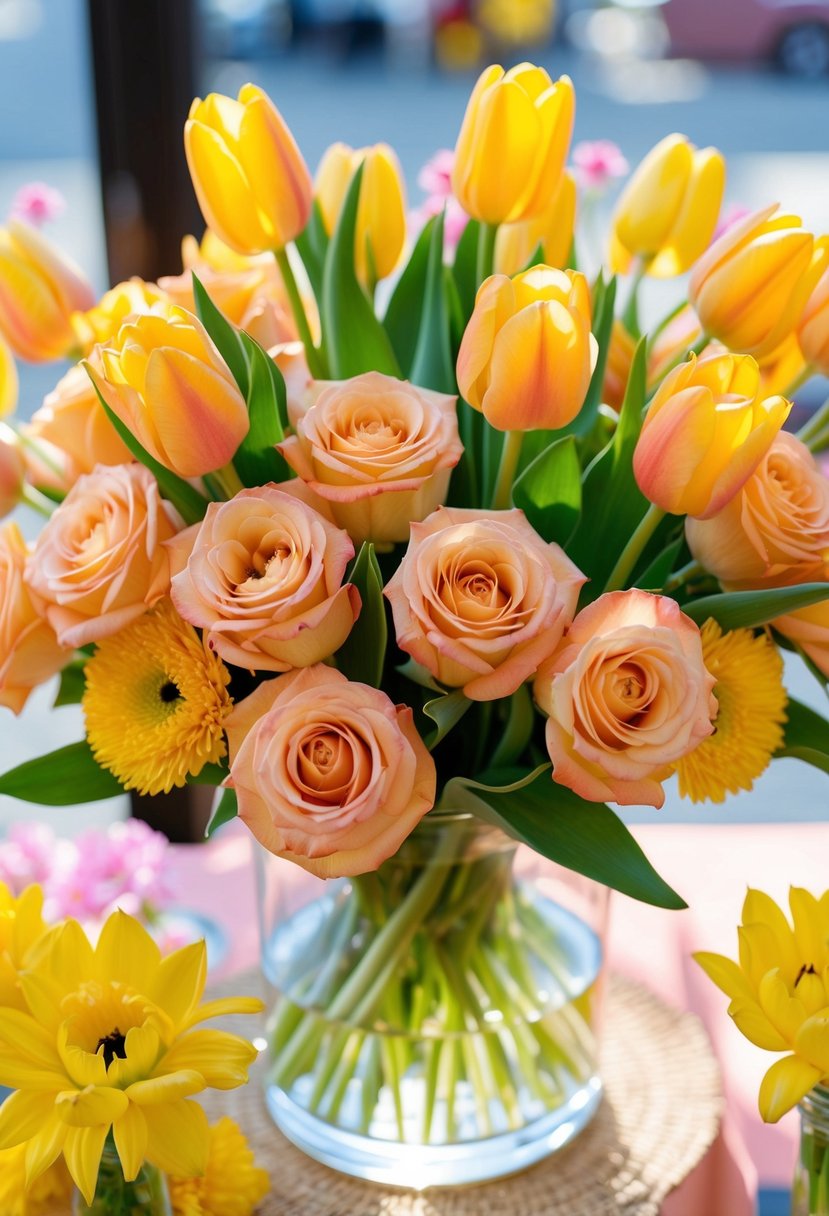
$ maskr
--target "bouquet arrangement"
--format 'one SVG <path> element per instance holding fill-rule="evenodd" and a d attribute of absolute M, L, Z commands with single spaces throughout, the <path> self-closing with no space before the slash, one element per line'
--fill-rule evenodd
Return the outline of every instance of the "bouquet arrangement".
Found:
<path fill-rule="evenodd" d="M 314 183 L 280 113 L 258 87 L 195 101 L 185 128 L 185 152 L 209 231 L 200 245 L 188 239 L 181 277 L 117 285 L 96 304 L 77 269 L 17 220 L 0 236 L 0 328 L 23 359 L 82 355 L 27 428 L 7 429 L 0 454 L 6 506 L 24 498 L 50 515 L 31 551 L 13 523 L 0 533 L 0 702 L 19 711 L 33 687 L 61 671 L 59 702 L 83 701 L 86 739 L 0 776 L 0 792 L 36 801 L 67 802 L 201 781 L 221 787 L 213 827 L 238 813 L 265 849 L 322 878 L 350 877 L 345 897 L 324 915 L 277 978 L 283 997 L 273 1028 L 274 1082 L 309 1112 L 355 1131 L 431 1143 L 519 1129 L 566 1103 L 595 1073 L 591 1004 L 596 970 L 574 968 L 550 912 L 513 885 L 510 848 L 479 849 L 471 823 L 631 896 L 666 907 L 683 907 L 608 804 L 662 806 L 664 780 L 677 773 L 684 797 L 719 800 L 750 786 L 775 756 L 794 756 L 829 770 L 826 721 L 785 694 L 780 648 L 798 650 L 824 685 L 829 674 L 829 484 L 814 456 L 829 440 L 826 410 L 797 436 L 783 431 L 793 389 L 812 369 L 829 367 L 829 243 L 774 206 L 738 220 L 713 241 L 725 183 L 723 157 L 676 134 L 658 144 L 631 176 L 614 212 L 606 269 L 587 280 L 573 233 L 577 187 L 565 169 L 575 109 L 572 83 L 528 64 L 487 68 L 472 92 L 449 173 L 455 209 L 466 217 L 450 255 L 441 211 L 429 218 L 408 251 L 401 172 L 390 148 L 331 148 Z M 643 334 L 636 301 L 642 279 L 691 271 L 689 299 Z M 376 1041 L 377 1021 L 404 1031 L 393 1047 Z M 416 1130 L 403 1097 L 417 1083 Z M 456 1035 L 448 1050 L 432 1041 L 436 1030 Z M 465 1031 L 481 1031 L 483 1046 L 463 1046 Z"/>

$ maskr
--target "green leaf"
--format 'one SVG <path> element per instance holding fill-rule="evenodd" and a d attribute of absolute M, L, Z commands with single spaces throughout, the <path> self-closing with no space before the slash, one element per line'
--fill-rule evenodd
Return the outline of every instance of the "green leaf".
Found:
<path fill-rule="evenodd" d="M 389 300 L 383 323 L 404 376 L 409 376 L 417 344 L 418 330 L 412 320 L 419 315 L 425 294 L 431 238 L 437 217 L 433 217 L 426 223 L 418 237 L 411 255 L 398 280 Z"/>
<path fill-rule="evenodd" d="M 437 730 L 432 733 L 426 741 L 427 747 L 431 750 L 435 748 L 452 728 L 457 724 L 473 703 L 461 690 L 456 690 L 450 693 L 444 694 L 427 702 L 423 708 L 424 714 L 436 723 Z"/>
<path fill-rule="evenodd" d="M 829 774 L 829 722 L 820 714 L 798 701 L 790 698 L 787 707 L 787 722 L 785 727 L 784 742 L 775 754 L 779 757 L 791 757 L 799 759 L 816 767 Z"/>
<path fill-rule="evenodd" d="M 457 245 L 452 270 L 465 320 L 469 319 L 473 310 L 478 285 L 477 280 L 477 254 L 480 224 L 475 220 L 470 220 L 465 227 Z"/>
<path fill-rule="evenodd" d="M 321 299 L 325 258 L 329 241 L 318 200 L 314 198 L 311 216 L 305 229 L 294 242 L 304 266 L 317 302 Z"/>
<path fill-rule="evenodd" d="M 60 676 L 60 684 L 52 707 L 56 708 L 66 705 L 80 703 L 85 691 L 84 660 L 73 660 L 69 665 L 62 669 Z"/>
<path fill-rule="evenodd" d="M 472 811 L 551 860 L 645 903 L 669 909 L 681 909 L 687 905 L 656 872 L 621 819 L 606 804 L 586 802 L 567 788 L 552 783 L 548 764 L 531 773 L 523 774 L 509 784 L 497 786 L 460 778 L 449 781 L 441 801 L 445 805 L 461 806 Z"/>
<path fill-rule="evenodd" d="M 242 339 L 250 370 L 250 375 L 247 401 L 250 423 L 249 429 L 234 457 L 233 464 L 244 486 L 257 486 L 289 479 L 293 474 L 280 452 L 274 446 L 284 438 L 283 416 L 287 416 L 286 392 L 282 375 L 273 361 L 259 344 L 245 334 Z"/>
<path fill-rule="evenodd" d="M 581 470 L 575 438 L 569 435 L 554 442 L 524 469 L 513 486 L 513 503 L 524 511 L 529 521 L 543 539 L 565 545 L 574 533 L 580 519 L 582 499 Z"/>
<path fill-rule="evenodd" d="M 601 401 L 603 384 L 613 325 L 617 282 L 614 275 L 606 285 L 601 275 L 594 291 L 592 331 L 598 344 L 598 357 L 583 405 L 576 418 L 565 428 L 567 433 L 583 437 L 591 432 L 596 422 Z"/>
<path fill-rule="evenodd" d="M 242 394 L 247 398 L 248 392 L 248 366 L 241 331 L 230 322 L 213 302 L 196 274 L 192 271 L 192 281 L 196 312 L 198 316 L 228 367 Z"/>
<path fill-rule="evenodd" d="M 187 525 L 198 522 L 204 517 L 208 502 L 192 485 L 169 470 L 147 452 L 127 427 L 110 408 L 95 385 L 96 392 L 103 408 L 120 437 L 136 459 L 147 467 L 157 481 L 161 495 L 177 509 Z"/>
<path fill-rule="evenodd" d="M 455 375 L 450 344 L 450 325 L 445 291 L 443 257 L 444 233 L 444 216 L 443 212 L 435 218 L 431 233 L 426 280 L 422 301 L 417 343 L 410 373 L 412 383 L 444 393 L 454 393 L 456 389 Z"/>
<path fill-rule="evenodd" d="M 681 532 L 676 538 L 663 548 L 636 578 L 636 586 L 643 590 L 658 592 L 662 590 L 673 570 L 676 559 L 684 544 L 684 536 Z"/>
<path fill-rule="evenodd" d="M 411 658 L 396 668 L 398 673 L 419 686 L 437 692 L 443 691 L 430 672 L 420 664 Z"/>
<path fill-rule="evenodd" d="M 805 583 L 797 586 L 746 591 L 720 593 L 689 601 L 683 605 L 683 611 L 701 626 L 709 618 L 715 619 L 724 630 L 755 627 L 765 624 L 779 617 L 829 599 L 829 586 L 825 583 Z"/>
<path fill-rule="evenodd" d="M 321 308 L 323 333 L 329 357 L 332 379 L 345 379 L 372 370 L 400 377 L 400 368 L 388 336 L 357 279 L 354 266 L 354 254 L 356 222 L 363 168 L 361 163 L 351 180 L 335 231 L 329 244 L 325 260 Z"/>
<path fill-rule="evenodd" d="M 217 830 L 235 818 L 238 813 L 237 798 L 235 790 L 231 788 L 224 788 L 205 830 L 205 838 L 210 839 Z"/>
<path fill-rule="evenodd" d="M 508 707 L 508 714 L 502 735 L 492 755 L 492 766 L 496 768 L 515 764 L 529 743 L 535 723 L 535 714 L 528 686 L 522 684 L 506 703 Z"/>
<path fill-rule="evenodd" d="M 48 754 L 23 763 L 0 776 L 0 794 L 43 805 L 64 806 L 100 800 L 116 796 L 124 792 L 122 786 L 111 773 L 101 768 L 95 760 L 88 742 L 84 740 L 61 748 Z"/>
<path fill-rule="evenodd" d="M 337 666 L 348 678 L 378 688 L 381 683 L 387 643 L 387 625 L 382 576 L 373 545 L 365 541 L 345 578 L 358 589 L 361 599 L 361 610 L 346 641 L 335 655 Z"/>

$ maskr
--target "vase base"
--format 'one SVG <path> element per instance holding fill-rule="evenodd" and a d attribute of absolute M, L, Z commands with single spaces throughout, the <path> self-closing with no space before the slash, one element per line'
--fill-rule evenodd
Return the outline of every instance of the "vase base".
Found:
<path fill-rule="evenodd" d="M 266 1102 L 273 1120 L 287 1138 L 310 1157 L 346 1175 L 392 1187 L 418 1190 L 466 1185 L 494 1180 L 517 1172 L 544 1159 L 565 1146 L 590 1123 L 602 1098 L 602 1085 L 598 1076 L 591 1077 L 564 1105 L 519 1128 L 487 1138 L 449 1144 L 415 1144 L 375 1138 L 337 1128 L 306 1111 L 277 1086 L 266 1088 Z"/>

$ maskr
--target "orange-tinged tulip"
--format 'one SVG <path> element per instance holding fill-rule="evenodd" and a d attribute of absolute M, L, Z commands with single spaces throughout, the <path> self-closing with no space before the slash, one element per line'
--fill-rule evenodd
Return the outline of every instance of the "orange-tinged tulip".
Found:
<path fill-rule="evenodd" d="M 575 110 L 575 96 L 571 80 L 565 76 L 554 82 L 545 70 L 525 62 L 505 72 L 499 64 L 488 67 L 481 75 L 470 97 L 456 147 L 452 181 L 453 190 L 465 212 L 479 220 L 491 224 L 523 220 L 544 212 L 558 189 L 570 144 Z"/>
<path fill-rule="evenodd" d="M 797 339 L 805 361 L 825 376 L 829 374 L 829 269 L 823 275 L 809 298 L 797 329 Z"/>
<path fill-rule="evenodd" d="M 786 395 L 807 378 L 808 365 L 799 342 L 797 333 L 792 333 L 769 355 L 765 356 L 760 360 L 761 384 L 763 394 L 767 396 L 778 394 Z"/>
<path fill-rule="evenodd" d="M 544 263 L 550 266 L 562 268 L 566 267 L 570 258 L 576 217 L 577 191 L 575 179 L 571 173 L 565 172 L 550 205 L 537 215 L 517 223 L 504 225 L 499 228 L 496 239 L 494 262 L 496 273 L 512 275 L 526 268 L 540 244 Z"/>
<path fill-rule="evenodd" d="M 614 319 L 610 337 L 602 389 L 602 401 L 616 410 L 620 409 L 625 395 L 636 346 L 635 341 L 620 319 Z"/>
<path fill-rule="evenodd" d="M 829 262 L 829 237 L 816 238 L 803 228 L 800 217 L 779 213 L 776 204 L 752 214 L 728 229 L 699 260 L 691 276 L 689 294 L 704 331 L 733 350 L 751 354 L 760 360 L 775 351 L 798 325 L 808 299 Z"/>
<path fill-rule="evenodd" d="M 17 404 L 18 392 L 18 376 L 16 366 L 12 352 L 0 333 L 0 418 L 13 412 Z"/>
<path fill-rule="evenodd" d="M 246 84 L 240 89 L 237 100 L 215 93 L 194 101 L 185 128 L 185 148 L 190 172 L 202 212 L 210 228 L 232 249 L 245 254 L 281 249 L 303 231 L 311 214 L 312 186 L 308 169 L 288 127 L 268 96 L 253 84 Z"/>
<path fill-rule="evenodd" d="M 791 403 L 782 397 L 760 398 L 760 371 L 754 358 L 724 353 L 697 360 L 694 355 L 667 375 L 652 400 L 634 453 L 633 468 L 640 491 L 663 511 L 705 519 L 717 513 L 738 493 L 768 450 L 790 411 Z"/>
<path fill-rule="evenodd" d="M 11 219 L 5 229 L 0 229 L 0 331 L 16 355 L 31 362 L 42 362 L 60 358 L 68 354 L 76 342 L 70 319 L 74 312 L 90 308 L 94 302 L 92 289 L 74 263 L 25 223 Z"/>
<path fill-rule="evenodd" d="M 647 358 L 647 378 L 648 390 L 657 385 L 664 375 L 684 357 L 687 351 L 699 341 L 702 336 L 702 330 L 697 317 L 690 305 L 686 305 L 676 316 L 671 319 L 659 334 L 649 336 Z"/>
<path fill-rule="evenodd" d="M 647 273 L 655 277 L 673 277 L 686 271 L 707 248 L 715 229 L 725 186 L 725 162 L 720 152 L 712 147 L 698 149 L 682 135 L 673 134 L 660 141 L 647 155 L 630 178 L 617 203 L 612 220 L 610 255 L 611 270 L 626 274 L 635 258 L 642 259 Z"/>
<path fill-rule="evenodd" d="M 464 398 L 498 430 L 559 429 L 573 420 L 583 404 L 599 351 L 591 330 L 591 310 L 588 284 L 582 273 L 539 265 L 513 278 L 494 274 L 482 284 L 460 347 L 457 365 L 458 384 Z"/>
<path fill-rule="evenodd" d="M 0 517 L 7 515 L 16 507 L 22 496 L 25 477 L 25 462 L 18 439 L 13 430 L 0 421 Z"/>
<path fill-rule="evenodd" d="M 320 206 L 326 230 L 330 234 L 334 231 L 352 176 L 360 164 L 364 165 L 356 222 L 355 243 L 355 265 L 358 278 L 366 286 L 391 274 L 399 262 L 406 241 L 406 206 L 402 172 L 395 153 L 387 144 L 380 144 L 355 150 L 343 143 L 334 143 L 324 154 L 315 178 L 315 194 Z"/>
<path fill-rule="evenodd" d="M 109 346 L 99 347 L 100 369 L 90 362 L 84 364 L 105 401 L 151 455 L 182 477 L 196 477 L 223 467 L 232 457 L 250 427 L 246 404 L 231 375 L 197 318 L 182 308 L 160 305 L 149 314 L 134 316 L 123 325 Z"/>
<path fill-rule="evenodd" d="M 167 302 L 166 293 L 154 283 L 149 283 L 136 276 L 120 283 L 106 292 L 95 306 L 86 312 L 77 312 L 72 318 L 72 323 L 79 347 L 87 355 L 95 344 L 105 344 L 111 340 L 128 316 L 149 312 L 155 304 Z"/>

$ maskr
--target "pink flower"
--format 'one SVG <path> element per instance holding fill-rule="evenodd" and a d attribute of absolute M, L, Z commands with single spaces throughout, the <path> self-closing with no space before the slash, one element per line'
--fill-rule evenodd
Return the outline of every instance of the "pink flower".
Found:
<path fill-rule="evenodd" d="M 719 219 L 711 241 L 712 245 L 721 236 L 734 225 L 741 221 L 751 214 L 750 209 L 742 205 L 732 203 L 724 210 Z"/>
<path fill-rule="evenodd" d="M 614 142 L 607 140 L 581 141 L 574 146 L 572 156 L 577 180 L 582 189 L 598 193 L 604 192 L 613 179 L 622 177 L 629 171 L 629 164 L 619 148 Z"/>
<path fill-rule="evenodd" d="M 6 884 L 14 895 L 19 895 L 25 887 L 33 883 L 45 884 L 51 876 L 55 858 L 55 835 L 47 825 L 36 823 L 22 822 L 11 825 L 6 838 L 0 845 L 0 880 Z"/>
<path fill-rule="evenodd" d="M 69 862 L 59 867 L 46 885 L 47 906 L 55 920 L 73 916 L 83 921 L 100 922 L 116 907 L 132 915 L 143 917 L 149 910 L 156 911 L 169 904 L 172 896 L 169 879 L 170 855 L 168 842 L 162 833 L 154 831 L 141 821 L 132 819 L 112 825 L 106 832 L 88 831 L 72 842 Z"/>
<path fill-rule="evenodd" d="M 455 154 L 453 150 L 447 149 L 439 149 L 422 167 L 418 174 L 417 183 L 425 193 L 445 199 L 452 195 L 451 177 L 454 164 Z"/>
<path fill-rule="evenodd" d="M 24 220 L 34 226 L 38 227 L 59 217 L 66 210 L 66 200 L 60 191 L 46 183 L 39 181 L 33 181 L 23 185 L 17 192 L 13 199 L 10 213 L 13 218 Z"/>
<path fill-rule="evenodd" d="M 455 197 L 432 194 L 417 208 L 409 213 L 409 226 L 412 233 L 418 234 L 429 220 L 445 208 L 444 227 L 444 247 L 447 254 L 453 253 L 469 221 L 469 217 Z"/>

